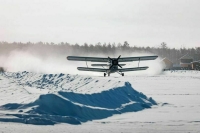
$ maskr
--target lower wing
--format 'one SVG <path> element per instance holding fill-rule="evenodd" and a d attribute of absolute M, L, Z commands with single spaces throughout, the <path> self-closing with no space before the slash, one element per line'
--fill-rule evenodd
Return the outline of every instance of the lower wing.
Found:
<path fill-rule="evenodd" d="M 118 69 L 120 73 L 121 72 L 125 72 L 132 71 L 136 71 L 145 70 L 149 68 L 150 67 L 136 67 L 134 68 L 128 68 Z"/>
<path fill-rule="evenodd" d="M 108 69 L 95 68 L 81 67 L 76 68 L 81 71 L 88 71 L 101 72 L 106 72 Z"/>

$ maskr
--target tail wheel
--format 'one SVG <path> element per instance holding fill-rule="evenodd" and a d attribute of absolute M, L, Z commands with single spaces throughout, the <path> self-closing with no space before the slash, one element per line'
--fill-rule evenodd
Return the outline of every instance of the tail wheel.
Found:
<path fill-rule="evenodd" d="M 122 73 L 122 76 L 124 76 L 124 73 Z"/>

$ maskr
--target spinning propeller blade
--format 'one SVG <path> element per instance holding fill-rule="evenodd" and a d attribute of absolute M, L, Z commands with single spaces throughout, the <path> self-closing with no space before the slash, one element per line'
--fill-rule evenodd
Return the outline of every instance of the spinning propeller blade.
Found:
<path fill-rule="evenodd" d="M 112 62 L 113 58 L 112 60 L 108 55 L 108 60 L 109 58 Z"/>
<path fill-rule="evenodd" d="M 121 55 L 117 58 L 118 61 L 119 59 L 121 56 Z"/>
<path fill-rule="evenodd" d="M 118 65 L 121 69 L 123 67 L 118 64 Z"/>
<path fill-rule="evenodd" d="M 112 64 L 109 69 L 110 69 L 114 66 Z"/>
<path fill-rule="evenodd" d="M 112 62 L 112 64 L 109 69 L 111 69 L 114 65 L 118 65 L 121 69 L 123 67 L 119 65 L 118 62 L 119 58 L 120 60 L 121 55 L 118 55 L 120 56 L 116 59 L 111 59 L 109 56 L 108 59 L 110 59 Z M 115 63 L 113 63 L 114 61 Z M 116 62 L 117 62 L 117 63 L 116 63 Z"/>

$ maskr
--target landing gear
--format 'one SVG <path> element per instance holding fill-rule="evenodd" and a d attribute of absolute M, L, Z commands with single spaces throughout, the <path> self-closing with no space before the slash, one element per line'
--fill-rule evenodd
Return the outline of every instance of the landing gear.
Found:
<path fill-rule="evenodd" d="M 118 73 L 123 76 L 124 76 L 124 73 L 120 72 L 116 72 Z"/>
<path fill-rule="evenodd" d="M 104 73 L 104 77 L 106 77 L 106 73 Z M 110 73 L 108 73 L 108 76 L 110 76 Z"/>
<path fill-rule="evenodd" d="M 120 72 L 117 73 L 121 75 L 124 76 L 124 73 Z"/>
<path fill-rule="evenodd" d="M 104 73 L 104 77 L 106 77 L 106 73 Z"/>

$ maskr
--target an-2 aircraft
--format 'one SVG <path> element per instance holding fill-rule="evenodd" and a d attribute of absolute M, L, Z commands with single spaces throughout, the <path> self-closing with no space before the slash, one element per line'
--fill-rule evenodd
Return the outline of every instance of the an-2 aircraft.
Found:
<path fill-rule="evenodd" d="M 111 73 L 115 73 L 116 72 L 123 76 L 124 76 L 124 73 L 122 72 L 134 71 L 145 70 L 149 68 L 148 66 L 144 67 L 139 67 L 139 65 L 140 61 L 149 60 L 154 60 L 159 56 L 148 56 L 130 57 L 126 57 L 120 58 L 121 56 L 121 55 L 117 58 L 109 58 L 111 57 L 106 58 L 94 57 L 90 57 L 72 56 L 68 56 L 67 59 L 73 61 L 86 61 L 86 65 L 87 65 L 87 61 L 94 62 L 105 62 L 109 64 L 92 64 L 90 65 L 96 67 L 96 66 L 100 67 L 100 66 L 104 68 L 97 68 L 81 67 L 77 67 L 78 70 L 83 71 L 103 72 L 104 72 L 104 78 L 107 74 L 109 77 Z M 133 61 L 139 61 L 138 63 L 138 67 L 128 68 L 123 68 L 121 67 L 127 65 L 125 64 L 119 64 L 119 62 L 131 62 Z M 121 69 L 118 68 L 120 67 Z M 108 68 L 105 68 L 106 67 Z"/>

